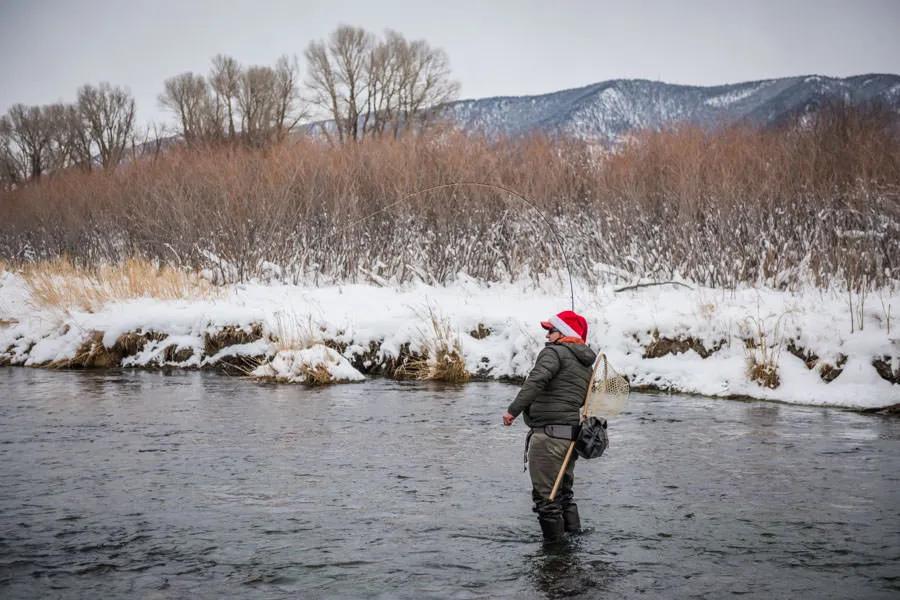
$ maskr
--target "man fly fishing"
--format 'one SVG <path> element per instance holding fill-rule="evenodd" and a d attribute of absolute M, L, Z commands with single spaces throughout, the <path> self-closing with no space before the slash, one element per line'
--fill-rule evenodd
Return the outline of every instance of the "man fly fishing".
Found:
<path fill-rule="evenodd" d="M 503 425 L 510 426 L 519 414 L 523 414 L 525 423 L 530 429 L 526 439 L 526 456 L 531 480 L 534 505 L 545 541 L 550 542 L 560 540 L 566 532 L 580 531 L 580 521 L 577 506 L 573 501 L 574 468 L 575 454 L 568 463 L 556 496 L 551 500 L 554 485 L 571 443 L 578 435 L 581 409 L 586 397 L 596 355 L 586 344 L 588 325 L 583 317 L 572 311 L 563 311 L 540 324 L 546 330 L 547 342 L 537 357 L 535 365 L 515 398 L 503 416 Z"/>

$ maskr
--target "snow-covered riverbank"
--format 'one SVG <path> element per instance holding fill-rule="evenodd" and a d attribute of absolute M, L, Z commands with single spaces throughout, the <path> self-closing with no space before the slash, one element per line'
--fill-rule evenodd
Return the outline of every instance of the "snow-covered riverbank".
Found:
<path fill-rule="evenodd" d="M 219 368 L 250 372 L 263 360 L 266 373 L 277 378 L 277 365 L 289 364 L 297 381 L 297 362 L 285 352 L 308 350 L 321 343 L 337 349 L 339 353 L 308 352 L 303 356 L 320 356 L 339 379 L 356 380 L 355 371 L 391 374 L 407 357 L 421 355 L 441 335 L 450 335 L 460 346 L 467 371 L 476 377 L 521 378 L 528 372 L 544 340 L 538 321 L 569 307 L 567 289 L 549 283 L 539 286 L 526 282 L 489 285 L 463 277 L 443 288 L 416 283 L 396 288 L 357 284 L 314 288 L 276 285 L 242 285 L 225 288 L 218 297 L 193 301 L 144 299 L 110 303 L 93 312 L 38 308 L 21 278 L 9 272 L 0 274 L 0 363 L 33 366 L 77 364 L 100 366 Z M 864 306 L 861 331 L 857 315 L 852 334 L 848 296 L 815 290 L 797 294 L 764 289 L 718 290 L 667 285 L 615 292 L 612 287 L 576 288 L 576 309 L 589 319 L 589 344 L 607 354 L 612 364 L 636 385 L 714 396 L 745 396 L 796 403 L 872 408 L 900 403 L 900 342 L 900 324 L 892 322 L 900 307 L 898 292 L 871 294 Z M 759 382 L 749 376 L 755 363 Z"/>

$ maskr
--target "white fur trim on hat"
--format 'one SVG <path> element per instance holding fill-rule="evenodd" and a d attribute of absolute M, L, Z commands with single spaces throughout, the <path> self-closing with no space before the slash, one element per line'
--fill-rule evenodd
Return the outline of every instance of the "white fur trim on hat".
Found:
<path fill-rule="evenodd" d="M 574 337 L 581 338 L 581 336 L 564 321 L 556 315 L 552 315 L 548 320 L 549 323 L 562 334 L 567 337 Z"/>

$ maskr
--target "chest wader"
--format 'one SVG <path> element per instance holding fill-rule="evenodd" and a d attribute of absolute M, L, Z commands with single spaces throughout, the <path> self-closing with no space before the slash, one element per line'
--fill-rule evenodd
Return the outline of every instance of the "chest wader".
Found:
<path fill-rule="evenodd" d="M 574 466 L 575 460 L 570 460 L 564 473 L 560 487 L 554 501 L 549 499 L 556 479 L 565 458 L 570 442 L 577 437 L 578 427 L 569 425 L 549 425 L 544 427 L 532 428 L 526 439 L 526 459 L 532 484 L 533 511 L 537 513 L 542 532 L 546 541 L 555 541 L 561 539 L 564 532 L 576 532 L 580 530 L 580 522 L 577 505 L 573 502 Z"/>

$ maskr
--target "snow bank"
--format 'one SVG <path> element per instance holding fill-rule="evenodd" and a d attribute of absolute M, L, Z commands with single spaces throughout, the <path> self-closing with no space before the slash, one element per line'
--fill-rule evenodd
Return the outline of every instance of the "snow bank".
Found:
<path fill-rule="evenodd" d="M 538 321 L 568 307 L 567 286 L 558 282 L 487 284 L 462 276 L 446 287 L 417 283 L 395 288 L 356 284 L 314 288 L 279 285 L 236 285 L 214 300 L 168 301 L 145 299 L 109 304 L 96 313 L 42 311 L 31 305 L 22 279 L 8 273 L 0 275 L 0 321 L 16 321 L 0 328 L 0 363 L 39 365 L 74 357 L 83 341 L 101 331 L 104 345 L 116 352 L 124 334 L 142 334 L 140 349 L 122 353 L 121 365 L 211 367 L 236 355 L 268 358 L 262 370 L 275 379 L 298 380 L 305 365 L 323 364 L 336 379 L 355 381 L 373 365 L 427 348 L 430 332 L 429 309 L 447 319 L 460 340 L 467 369 L 474 375 L 492 378 L 525 377 L 545 339 Z M 766 289 L 714 290 L 665 285 L 615 293 L 611 287 L 576 287 L 576 307 L 590 322 L 589 344 L 608 355 L 612 365 L 637 385 L 714 396 L 743 396 L 797 403 L 872 408 L 900 403 L 900 387 L 881 376 L 874 362 L 894 381 L 900 373 L 900 324 L 887 319 L 900 313 L 900 296 L 893 291 L 870 295 L 864 306 L 861 332 L 857 316 L 852 334 L 847 295 L 814 290 L 792 293 Z M 281 354 L 271 342 L 280 315 L 293 314 L 309 325 L 318 345 L 306 349 Z M 748 347 L 763 334 L 781 382 L 774 390 L 762 386 L 748 377 L 748 357 L 761 352 Z M 256 326 L 260 335 L 220 347 L 209 342 L 226 327 L 249 331 Z"/>
<path fill-rule="evenodd" d="M 280 382 L 293 383 L 310 383 L 314 384 L 325 383 L 355 382 L 364 380 L 365 376 L 355 369 L 346 358 L 334 350 L 321 344 L 317 344 L 309 348 L 297 350 L 283 350 L 276 353 L 269 362 L 261 365 L 251 372 L 251 376 L 263 379 L 273 379 Z"/>

